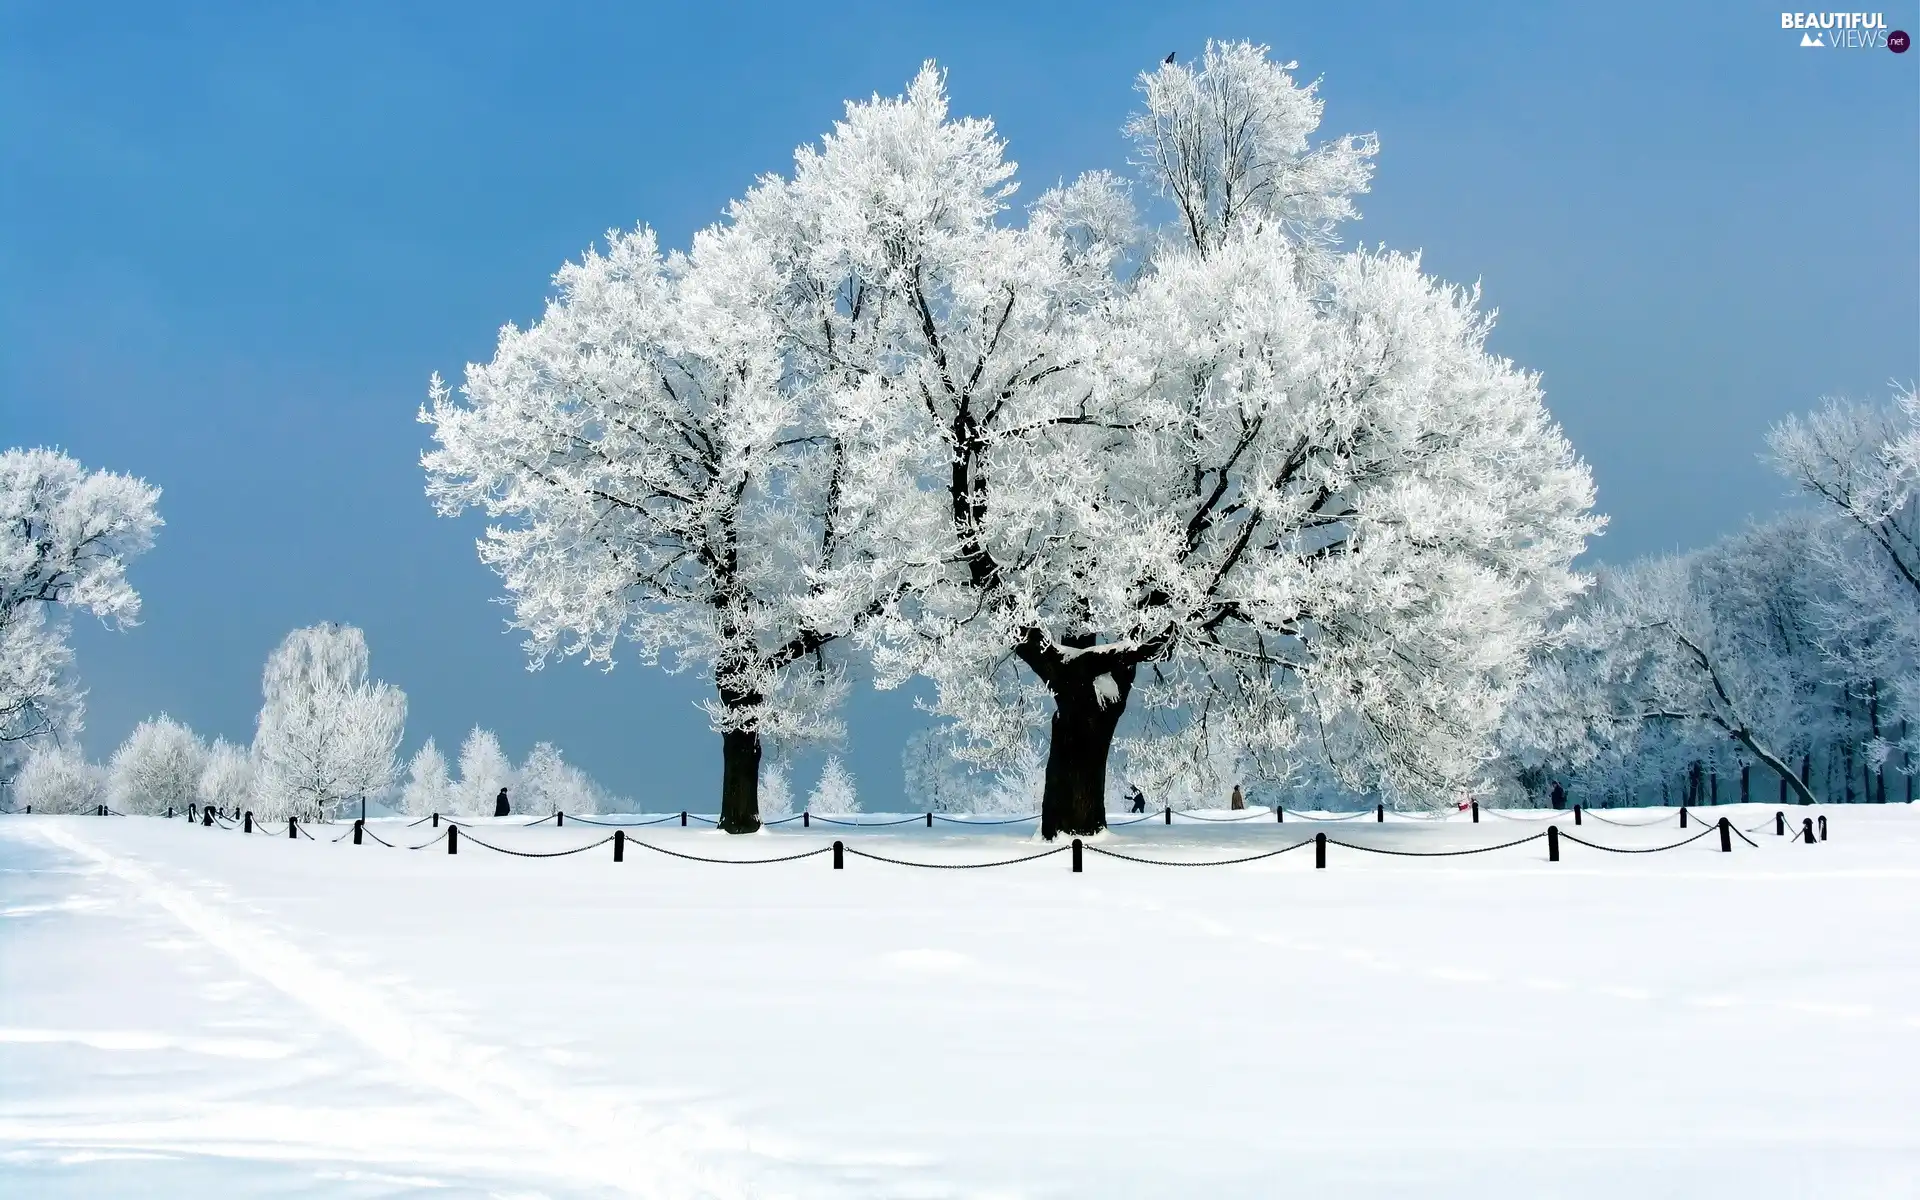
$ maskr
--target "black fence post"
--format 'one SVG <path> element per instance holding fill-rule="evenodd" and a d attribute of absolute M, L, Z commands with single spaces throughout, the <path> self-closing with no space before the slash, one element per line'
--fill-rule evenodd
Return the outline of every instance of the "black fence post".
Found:
<path fill-rule="evenodd" d="M 1718 822 L 1720 848 L 1722 852 L 1731 852 L 1732 848 L 1731 841 L 1731 827 L 1728 818 L 1723 816 Z"/>
<path fill-rule="evenodd" d="M 1323 831 L 1315 834 L 1315 869 L 1324 869 L 1326 865 L 1326 854 L 1327 838 Z"/>
<path fill-rule="evenodd" d="M 1480 823 L 1480 807 L 1476 799 L 1470 802 L 1472 819 L 1472 823 Z"/>
<path fill-rule="evenodd" d="M 929 811 L 926 815 L 926 828 L 932 828 L 933 824 L 933 814 Z"/>
<path fill-rule="evenodd" d="M 1582 805 L 1576 804 L 1573 809 L 1574 822 L 1577 827 L 1583 824 L 1583 816 Z"/>
<path fill-rule="evenodd" d="M 1549 825 L 1547 831 L 1548 855 L 1550 863 L 1560 861 L 1559 832 L 1557 825 Z"/>
<path fill-rule="evenodd" d="M 617 863 L 623 861 L 626 836 L 624 830 L 616 830 L 613 839 L 613 860 Z"/>
<path fill-rule="evenodd" d="M 243 816 L 243 832 L 248 833 L 252 833 L 252 815 L 249 809 Z"/>
<path fill-rule="evenodd" d="M 1376 805 L 1376 819 L 1377 823 L 1384 823 L 1384 804 L 1380 803 Z"/>
<path fill-rule="evenodd" d="M 1784 811 L 1777 811 L 1776 816 L 1776 836 L 1785 836 L 1786 832 L 1786 820 Z"/>
<path fill-rule="evenodd" d="M 1071 869 L 1073 873 L 1081 873 L 1083 869 L 1083 861 L 1082 857 L 1083 847 L 1081 839 L 1074 838 L 1071 845 L 1071 856 L 1072 864 Z"/>
<path fill-rule="evenodd" d="M 1164 823 L 1170 826 L 1171 822 L 1171 811 L 1170 804 L 1164 808 Z"/>
<path fill-rule="evenodd" d="M 190 823 L 197 822 L 198 818 L 197 806 L 191 802 L 187 808 L 187 818 Z"/>
<path fill-rule="evenodd" d="M 832 844 L 833 856 L 833 869 L 838 870 L 844 869 L 844 845 L 842 841 L 836 840 Z"/>
<path fill-rule="evenodd" d="M 688 814 L 684 809 L 680 814 L 680 823 L 682 827 L 686 827 L 688 823 Z"/>
<path fill-rule="evenodd" d="M 1817 823 L 1820 841 L 1827 841 L 1828 826 L 1827 817 L 1823 814 L 1817 818 Z"/>
<path fill-rule="evenodd" d="M 212 807 L 208 806 L 201 809 L 201 823 L 203 827 L 212 827 L 214 822 L 213 811 Z"/>
<path fill-rule="evenodd" d="M 432 815 L 432 827 L 437 828 L 440 824 L 440 815 L 436 810 Z"/>
<path fill-rule="evenodd" d="M 448 855 L 457 854 L 459 827 L 449 821 L 447 836 Z"/>
<path fill-rule="evenodd" d="M 1816 839 L 1815 837 L 1812 818 L 1808 817 L 1803 822 L 1802 832 L 1806 844 L 1814 844 Z"/>
<path fill-rule="evenodd" d="M 1679 811 L 1679 828 L 1684 829 L 1688 828 L 1688 807 L 1683 803 Z"/>
<path fill-rule="evenodd" d="M 297 839 L 298 835 L 297 823 L 296 818 L 289 816 L 289 839 Z"/>
<path fill-rule="evenodd" d="M 556 823 L 556 827 L 564 827 L 564 812 L 560 810 L 556 810 L 555 815 Z"/>
<path fill-rule="evenodd" d="M 1277 823 L 1284 823 L 1284 807 L 1276 804 L 1275 809 Z"/>
<path fill-rule="evenodd" d="M 170 805 L 166 814 L 168 819 L 173 819 L 174 815 L 174 808 Z"/>
<path fill-rule="evenodd" d="M 803 828 L 810 828 L 810 810 L 803 810 L 802 816 L 803 822 Z"/>
<path fill-rule="evenodd" d="M 353 828 L 353 845 L 359 845 L 363 844 L 362 839 L 363 834 L 364 818 L 359 818 L 355 820 Z"/>

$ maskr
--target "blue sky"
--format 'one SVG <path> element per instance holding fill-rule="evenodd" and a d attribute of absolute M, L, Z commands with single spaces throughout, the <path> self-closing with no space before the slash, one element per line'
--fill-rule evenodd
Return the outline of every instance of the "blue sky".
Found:
<path fill-rule="evenodd" d="M 332 618 L 367 629 L 378 674 L 410 694 L 409 750 L 430 733 L 450 750 L 475 722 L 497 729 L 515 756 L 545 737 L 610 786 L 664 807 L 711 806 L 719 755 L 693 705 L 700 683 L 626 665 L 607 675 L 564 662 L 531 674 L 471 546 L 478 524 L 435 519 L 422 494 L 418 408 L 428 374 L 488 356 L 498 325 L 537 316 L 551 271 L 610 227 L 649 222 L 675 245 L 835 119 L 845 98 L 899 90 L 925 57 L 947 66 L 956 111 L 996 118 L 1029 191 L 1092 167 L 1122 168 L 1134 73 L 1212 36 L 1261 40 L 1325 78 L 1328 132 L 1379 132 L 1381 171 L 1354 238 L 1424 251 L 1431 271 L 1482 285 L 1501 317 L 1495 348 L 1544 374 L 1550 406 L 1593 467 L 1612 527 L 1594 553 L 1607 561 L 1702 544 L 1788 502 L 1757 456 L 1766 424 L 1831 392 L 1874 398 L 1920 371 L 1920 53 L 1801 49 L 1774 9 L 1732 4 L 1438 6 L 1361 4 L 697 5 L 120 5 L 0 1 L 0 444 L 49 444 L 162 485 L 167 529 L 133 574 L 146 598 L 146 623 L 125 635 L 83 628 L 76 639 L 90 703 L 88 749 L 103 755 L 144 715 L 166 710 L 206 733 L 249 738 L 262 660 L 288 628 Z M 920 722 L 899 696 L 856 698 L 848 757 L 871 800 L 898 794 L 900 742 Z M 1912 0 L 1886 11 L 1890 26 L 1920 31 Z"/>

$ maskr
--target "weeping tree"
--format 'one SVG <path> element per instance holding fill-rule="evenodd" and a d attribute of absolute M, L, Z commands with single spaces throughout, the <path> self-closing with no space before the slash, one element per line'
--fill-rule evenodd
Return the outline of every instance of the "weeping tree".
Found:
<path fill-rule="evenodd" d="M 424 457 L 431 497 L 445 516 L 478 507 L 495 521 L 478 545 L 481 559 L 501 575 L 535 665 L 559 654 L 610 667 L 622 643 L 643 663 L 704 672 L 715 694 L 704 706 L 722 745 L 721 828 L 736 833 L 758 829 L 758 777 L 764 739 L 804 740 L 836 737 L 844 674 L 826 652 L 854 621 L 821 596 L 820 571 L 849 560 L 845 536 L 859 527 L 859 503 L 844 485 L 847 442 L 820 418 L 813 396 L 794 377 L 762 297 L 774 276 L 766 243 L 723 224 L 699 234 L 690 252 L 662 256 L 653 231 L 611 232 L 605 247 L 561 268 L 543 317 L 529 328 L 505 327 L 491 362 L 469 366 L 458 398 L 435 376 L 425 420 L 439 446 Z"/>

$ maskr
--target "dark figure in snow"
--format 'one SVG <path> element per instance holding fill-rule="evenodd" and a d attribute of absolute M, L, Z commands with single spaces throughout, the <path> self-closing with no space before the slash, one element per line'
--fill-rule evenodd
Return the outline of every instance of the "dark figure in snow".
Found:
<path fill-rule="evenodd" d="M 1146 809 L 1146 799 L 1137 785 L 1130 785 L 1129 790 L 1130 807 L 1128 812 L 1135 813 L 1144 813 Z"/>
<path fill-rule="evenodd" d="M 1566 806 L 1566 792 L 1557 779 L 1552 785 L 1550 796 L 1552 808 L 1556 810 L 1563 810 Z"/>
<path fill-rule="evenodd" d="M 508 792 L 506 788 L 502 787 L 497 795 L 494 816 L 499 817 L 507 816 L 510 814 Z"/>
<path fill-rule="evenodd" d="M 1246 806 L 1243 794 L 1240 786 L 1237 783 L 1233 788 L 1230 799 L 1230 808 L 1233 810 L 1244 810 Z"/>

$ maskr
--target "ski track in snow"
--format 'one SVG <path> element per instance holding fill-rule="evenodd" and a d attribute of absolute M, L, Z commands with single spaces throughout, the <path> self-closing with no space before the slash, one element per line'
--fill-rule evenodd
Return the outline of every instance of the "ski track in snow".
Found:
<path fill-rule="evenodd" d="M 571 1094 L 565 1087 L 511 1065 L 506 1051 L 452 1035 L 407 1010 L 388 993 L 339 973 L 270 932 L 216 910 L 183 885 L 170 882 L 132 860 L 104 850 L 63 827 L 51 824 L 38 827 L 48 841 L 88 860 L 131 887 L 240 966 L 356 1039 L 415 1083 L 465 1101 L 501 1124 L 543 1143 L 543 1174 L 647 1197 L 743 1198 L 763 1193 L 718 1167 L 714 1158 L 751 1153 L 744 1133 L 711 1120 L 670 1122 L 654 1114 Z M 95 1035 L 21 1030 L 0 1034 L 6 1040 L 85 1039 Z"/>

